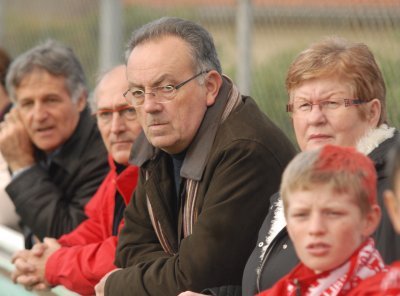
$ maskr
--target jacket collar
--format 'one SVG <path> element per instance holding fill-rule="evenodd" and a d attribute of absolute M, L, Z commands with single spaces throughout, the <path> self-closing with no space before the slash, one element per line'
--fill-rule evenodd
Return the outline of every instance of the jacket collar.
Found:
<path fill-rule="evenodd" d="M 80 156 L 85 149 L 87 149 L 87 140 L 89 139 L 90 135 L 95 127 L 95 123 L 94 119 L 90 116 L 89 109 L 85 108 L 80 114 L 79 122 L 76 128 L 69 139 L 60 147 L 60 151 L 55 154 L 52 162 L 63 168 L 65 170 L 70 174 L 74 174 L 74 173 L 80 164 Z M 37 153 L 39 160 L 47 158 L 46 157 L 42 150 L 38 150 Z"/>
<path fill-rule="evenodd" d="M 108 158 L 109 165 L 111 170 L 114 174 L 113 182 L 115 182 L 117 190 L 122 196 L 126 204 L 128 204 L 131 198 L 133 192 L 137 184 L 138 174 L 138 167 L 131 165 L 126 166 L 121 173 L 117 174 L 116 165 L 111 155 L 109 153 Z"/>
<path fill-rule="evenodd" d="M 195 137 L 189 146 L 181 170 L 181 177 L 199 181 L 202 177 L 206 162 L 217 132 L 220 123 L 220 119 L 227 103 L 232 86 L 232 81 L 223 75 L 223 82 L 214 104 L 208 108 L 200 127 Z M 146 162 L 156 157 L 156 155 L 160 153 L 160 149 L 156 148 L 149 143 L 149 142 L 142 131 L 132 148 L 130 163 L 141 167 Z"/>
<path fill-rule="evenodd" d="M 400 140 L 400 135 L 398 131 L 393 127 L 389 127 L 385 124 L 383 124 L 377 128 L 372 130 L 363 137 L 357 144 L 357 150 L 370 157 L 374 162 L 378 174 L 378 178 L 381 177 L 386 176 L 387 172 L 383 169 L 386 163 L 387 154 L 395 142 Z"/>
<path fill-rule="evenodd" d="M 383 124 L 378 127 L 373 129 L 372 129 L 368 132 L 358 141 L 356 146 L 358 151 L 362 152 L 363 154 L 368 155 L 382 143 L 388 139 L 392 138 L 394 135 L 396 131 L 396 129 L 385 124 Z"/>

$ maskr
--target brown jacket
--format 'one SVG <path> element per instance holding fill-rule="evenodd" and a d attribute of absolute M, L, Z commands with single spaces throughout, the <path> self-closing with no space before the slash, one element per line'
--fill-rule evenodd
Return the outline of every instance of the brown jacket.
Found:
<path fill-rule="evenodd" d="M 125 215 L 125 226 L 120 235 L 117 253 L 116 265 L 125 269 L 114 273 L 107 280 L 105 290 L 107 295 L 176 295 L 184 290 L 200 291 L 207 287 L 241 283 L 243 268 L 256 240 L 258 230 L 269 208 L 269 196 L 278 190 L 282 172 L 295 153 L 293 146 L 283 133 L 262 113 L 252 99 L 244 96 L 240 98 L 240 103 L 224 122 L 212 125 L 219 122 L 224 108 L 233 87 L 230 81 L 226 77 L 215 104 L 209 108 L 198 133 L 187 151 L 181 171 L 181 177 L 193 179 L 199 182 L 196 201 L 194 205 L 195 220 L 191 233 L 187 236 L 183 235 L 184 222 L 181 214 L 177 217 L 173 217 L 172 200 L 174 196 L 174 179 L 171 173 L 171 161 L 169 155 L 151 146 L 143 135 L 136 141 L 133 154 L 135 164 L 141 167 L 140 177 L 135 194 L 127 208 Z M 172 255 L 165 251 L 157 235 L 161 232 L 172 248 Z M 156 228 L 152 223 L 151 218 L 157 217 Z M 149 215 L 148 204 L 150 202 L 153 214 Z"/>

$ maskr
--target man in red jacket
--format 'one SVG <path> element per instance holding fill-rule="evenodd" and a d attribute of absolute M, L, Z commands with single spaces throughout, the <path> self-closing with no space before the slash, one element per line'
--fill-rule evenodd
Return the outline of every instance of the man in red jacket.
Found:
<path fill-rule="evenodd" d="M 83 295 L 94 294 L 94 286 L 105 274 L 115 268 L 113 263 L 117 244 L 117 235 L 123 223 L 122 219 L 125 206 L 129 201 L 136 186 L 138 173 L 138 168 L 128 164 L 131 147 L 142 129 L 136 118 L 136 110 L 126 102 L 122 94 L 129 87 L 126 78 L 126 67 L 121 65 L 113 69 L 103 76 L 94 92 L 92 108 L 95 112 L 98 126 L 109 155 L 110 171 L 96 193 L 86 207 L 85 212 L 88 219 L 72 232 L 63 236 L 57 240 L 53 238 L 45 238 L 43 243 L 35 245 L 31 251 L 25 250 L 17 252 L 13 258 L 16 269 L 11 276 L 16 283 L 24 284 L 27 289 L 43 290 L 58 285 L 62 285 L 71 290 Z"/>

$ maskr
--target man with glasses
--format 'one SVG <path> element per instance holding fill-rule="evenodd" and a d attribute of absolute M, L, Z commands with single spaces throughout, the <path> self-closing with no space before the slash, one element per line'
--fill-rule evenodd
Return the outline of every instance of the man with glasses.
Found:
<path fill-rule="evenodd" d="M 134 32 L 127 51 L 127 73 L 129 89 L 124 93 L 127 101 L 137 110 L 138 119 L 144 131 L 134 144 L 130 162 L 140 167 L 140 176 L 136 191 L 127 208 L 125 215 L 125 225 L 120 234 L 117 251 L 116 265 L 122 268 L 108 274 L 96 287 L 96 295 L 176 295 L 180 292 L 189 289 L 199 291 L 207 287 L 225 284 L 240 284 L 244 265 L 255 241 L 258 228 L 269 207 L 268 196 L 278 189 L 281 173 L 294 154 L 293 146 L 280 130 L 262 113 L 250 97 L 241 95 L 231 80 L 223 75 L 212 38 L 204 28 L 192 22 L 176 18 L 162 18 L 146 25 Z"/>
<path fill-rule="evenodd" d="M 118 233 L 121 226 L 125 206 L 129 201 L 136 185 L 138 174 L 138 167 L 131 165 L 127 165 L 131 148 L 141 130 L 136 114 L 135 108 L 128 104 L 122 95 L 127 86 L 125 64 L 113 69 L 103 76 L 94 92 L 92 108 L 95 112 L 98 126 L 109 155 L 110 171 L 96 193 L 86 207 L 85 212 L 88 217 L 77 229 L 57 240 L 50 238 L 45 238 L 43 243 L 35 245 L 32 251 L 19 251 L 14 257 L 16 270 L 13 274 L 14 281 L 23 284 L 29 289 L 33 288 L 39 290 L 45 289 L 51 286 L 63 285 L 69 289 L 83 295 L 94 295 L 94 286 L 106 273 L 115 268 L 114 261 Z"/>

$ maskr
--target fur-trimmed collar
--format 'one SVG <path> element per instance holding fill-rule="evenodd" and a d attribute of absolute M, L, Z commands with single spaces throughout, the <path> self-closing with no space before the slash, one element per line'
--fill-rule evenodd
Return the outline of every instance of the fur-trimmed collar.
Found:
<path fill-rule="evenodd" d="M 366 155 L 368 155 L 382 143 L 386 140 L 393 137 L 395 132 L 395 128 L 394 127 L 390 127 L 385 124 L 381 124 L 378 128 L 372 129 L 366 133 L 366 135 L 359 140 L 356 146 L 357 150 Z"/>
<path fill-rule="evenodd" d="M 281 198 L 279 196 L 279 198 L 275 203 L 273 209 L 274 210 L 273 217 L 271 224 L 271 226 L 265 239 L 265 243 L 262 248 L 260 256 L 261 261 L 262 260 L 266 251 L 268 247 L 278 234 L 286 225 L 286 220 L 284 216 L 283 203 Z"/>

